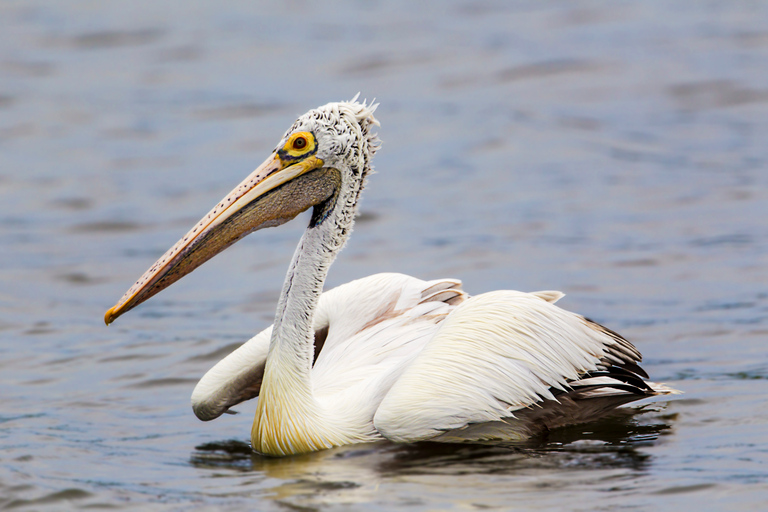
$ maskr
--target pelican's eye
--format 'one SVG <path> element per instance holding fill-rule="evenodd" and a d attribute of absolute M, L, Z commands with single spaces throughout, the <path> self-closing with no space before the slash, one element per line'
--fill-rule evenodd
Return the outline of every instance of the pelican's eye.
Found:
<path fill-rule="evenodd" d="M 290 136 L 283 147 L 279 152 L 280 158 L 284 160 L 290 160 L 299 158 L 303 158 L 316 153 L 316 139 L 312 133 L 304 131 L 295 133 Z"/>

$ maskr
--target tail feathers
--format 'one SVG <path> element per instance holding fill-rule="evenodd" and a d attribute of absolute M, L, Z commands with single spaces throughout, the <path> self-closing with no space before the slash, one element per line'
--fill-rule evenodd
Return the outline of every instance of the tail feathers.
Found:
<path fill-rule="evenodd" d="M 655 395 L 675 395 L 684 394 L 684 392 L 670 387 L 663 383 L 647 382 L 647 383 L 652 389 Z"/>
<path fill-rule="evenodd" d="M 683 393 L 662 383 L 657 383 L 644 380 L 637 375 L 618 367 L 612 367 L 605 371 L 594 371 L 583 375 L 581 379 L 569 383 L 570 389 L 553 393 L 558 399 L 564 394 L 575 400 L 580 400 L 603 397 L 623 395 L 632 395 L 631 401 L 653 396 L 682 394 Z"/>
<path fill-rule="evenodd" d="M 594 421 L 623 405 L 647 398 L 657 396 L 682 394 L 682 392 L 661 383 L 642 381 L 644 386 L 640 387 L 607 377 L 594 377 L 578 381 L 581 385 L 572 384 L 572 389 L 555 395 L 555 400 L 548 400 L 522 410 L 514 411 L 514 420 L 521 431 L 527 431 L 530 436 L 538 431 L 557 428 Z M 597 379 L 605 380 L 605 384 L 598 384 Z M 588 384 L 589 379 L 594 383 Z"/>

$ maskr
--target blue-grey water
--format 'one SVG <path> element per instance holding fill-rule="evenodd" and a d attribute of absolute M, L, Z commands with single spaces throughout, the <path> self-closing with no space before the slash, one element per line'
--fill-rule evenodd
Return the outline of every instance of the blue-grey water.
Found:
<path fill-rule="evenodd" d="M 671 510 L 765 510 L 768 491 L 768 6 L 756 1 L 705 2 L 475 1 L 392 2 L 34 1 L 0 2 L 0 508 L 19 510 Z M 153 261 L 264 158 L 299 113 L 330 101 L 348 99 L 358 92 L 378 100 L 382 141 L 354 236 L 330 272 L 329 287 L 379 271 L 399 271 L 425 278 L 459 277 L 471 294 L 498 288 L 564 290 L 562 305 L 619 330 L 642 350 L 649 374 L 687 393 L 636 415 L 563 430 L 523 448 L 384 444 L 347 447 L 299 457 L 270 459 L 250 453 L 248 441 L 254 403 L 238 406 L 239 414 L 203 424 L 192 415 L 188 398 L 197 379 L 223 355 L 270 323 L 287 263 L 307 218 L 251 236 L 136 310 L 105 328 L 102 315 Z"/>

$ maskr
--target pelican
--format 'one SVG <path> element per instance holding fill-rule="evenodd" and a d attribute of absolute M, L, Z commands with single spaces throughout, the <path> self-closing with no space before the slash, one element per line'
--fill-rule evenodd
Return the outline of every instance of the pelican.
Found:
<path fill-rule="evenodd" d="M 274 324 L 249 340 L 207 372 L 192 392 L 192 408 L 201 420 L 212 420 L 242 401 L 259 397 L 251 432 L 252 449 L 265 455 L 282 456 L 311 452 L 349 444 L 387 440 L 400 443 L 424 441 L 465 442 L 521 441 L 552 428 L 591 421 L 621 405 L 651 396 L 673 394 L 676 390 L 647 380 L 638 349 L 613 330 L 554 305 L 564 295 L 556 291 L 496 291 L 469 297 L 456 279 L 425 280 L 394 273 L 372 275 L 323 292 L 327 271 L 351 234 L 361 193 L 379 145 L 373 113 L 378 105 L 357 101 L 357 97 L 348 102 L 330 103 L 301 115 L 283 136 L 273 153 L 172 247 L 104 314 L 107 325 L 253 231 L 282 224 L 312 207 L 311 217 L 290 264 L 278 302 Z"/>

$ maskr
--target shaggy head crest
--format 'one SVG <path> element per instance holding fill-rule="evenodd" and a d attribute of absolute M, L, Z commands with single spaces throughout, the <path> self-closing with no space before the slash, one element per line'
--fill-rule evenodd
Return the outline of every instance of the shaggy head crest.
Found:
<path fill-rule="evenodd" d="M 358 102 L 356 95 L 351 101 L 330 103 L 312 110 L 298 118 L 282 139 L 278 147 L 283 146 L 293 133 L 304 131 L 310 132 L 316 137 L 318 148 L 317 155 L 330 167 L 343 167 L 342 162 L 350 167 L 355 175 L 362 173 L 363 177 L 370 171 L 370 160 L 381 145 L 378 136 L 372 128 L 379 125 L 373 114 L 377 107 L 377 103 Z"/>

